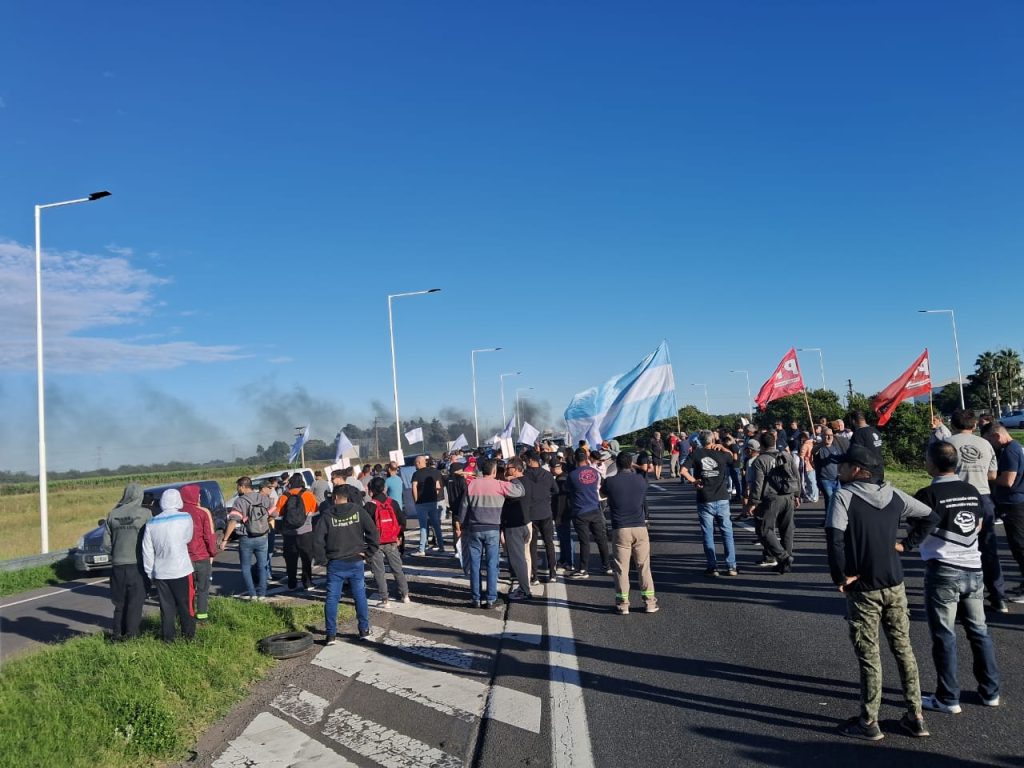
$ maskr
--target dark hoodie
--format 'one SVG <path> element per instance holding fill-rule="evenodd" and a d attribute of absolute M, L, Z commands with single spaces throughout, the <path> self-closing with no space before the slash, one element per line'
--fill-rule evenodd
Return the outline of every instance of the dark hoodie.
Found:
<path fill-rule="evenodd" d="M 138 483 L 128 483 L 121 500 L 109 514 L 105 522 L 103 542 L 104 550 L 111 553 L 111 564 L 115 566 L 124 565 L 138 565 L 141 561 L 140 555 L 141 537 L 144 526 L 152 517 L 151 511 L 142 505 L 143 489 Z"/>
<path fill-rule="evenodd" d="M 193 535 L 188 547 L 190 561 L 195 562 L 210 559 L 216 556 L 218 550 L 211 517 L 207 511 L 199 507 L 200 493 L 200 487 L 196 483 L 180 487 L 180 493 L 183 504 L 183 510 L 191 516 L 193 523 Z"/>
<path fill-rule="evenodd" d="M 319 516 L 313 534 L 314 557 L 317 563 L 323 563 L 329 560 L 356 561 L 364 558 L 369 561 L 379 548 L 379 534 L 374 520 L 362 506 L 348 502 L 341 504 L 333 505 Z"/>
<path fill-rule="evenodd" d="M 527 510 L 528 521 L 538 521 L 551 518 L 553 513 L 552 506 L 552 498 L 558 494 L 558 488 L 553 474 L 541 467 L 528 466 L 525 470 L 522 482 L 526 492 L 523 503 Z"/>

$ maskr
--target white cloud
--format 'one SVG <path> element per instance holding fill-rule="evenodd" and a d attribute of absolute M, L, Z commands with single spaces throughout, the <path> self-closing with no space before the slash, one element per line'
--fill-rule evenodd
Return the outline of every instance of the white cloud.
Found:
<path fill-rule="evenodd" d="M 288 363 L 293 362 L 293 358 L 288 356 L 278 356 L 267 359 L 267 362 L 273 364 L 284 364 Z"/>
<path fill-rule="evenodd" d="M 123 256 L 101 256 L 69 251 L 43 253 L 43 276 L 44 339 L 47 365 L 56 370 L 87 372 L 115 370 L 170 369 L 189 363 L 235 360 L 242 356 L 235 346 L 206 345 L 193 341 L 142 343 L 142 338 L 88 335 L 98 330 L 130 326 L 149 315 L 154 304 L 154 290 L 169 281 L 132 265 Z M 0 240 L 0 325 L 5 331 L 0 337 L 0 369 L 32 369 L 35 357 L 35 294 L 33 249 L 15 242 Z"/>
<path fill-rule="evenodd" d="M 104 247 L 108 251 L 114 254 L 128 259 L 134 255 L 134 248 L 120 246 L 115 243 L 111 243 Z"/>

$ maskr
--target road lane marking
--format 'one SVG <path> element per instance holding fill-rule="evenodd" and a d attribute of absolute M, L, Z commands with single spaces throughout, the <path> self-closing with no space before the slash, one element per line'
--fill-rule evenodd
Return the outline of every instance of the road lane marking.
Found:
<path fill-rule="evenodd" d="M 109 577 L 84 583 L 75 587 L 58 589 L 33 597 L 9 603 L 0 604 L 0 610 L 41 599 L 69 592 L 73 592 L 86 587 L 91 586 L 109 581 Z"/>
<path fill-rule="evenodd" d="M 511 639 L 534 645 L 540 645 L 543 635 L 541 626 L 536 624 L 499 619 L 490 617 L 481 612 L 472 612 L 434 606 L 424 603 L 412 603 L 406 604 L 392 601 L 388 608 L 377 610 L 458 630 L 484 636 Z"/>
<path fill-rule="evenodd" d="M 375 642 L 429 659 L 436 662 L 463 669 L 469 669 L 486 664 L 490 658 L 490 654 L 408 634 L 398 632 L 392 629 L 385 632 L 379 628 L 373 628 L 370 636 Z"/>
<path fill-rule="evenodd" d="M 464 768 L 462 758 L 444 752 L 425 743 L 399 733 L 342 708 L 338 708 L 329 715 L 323 734 L 346 748 L 387 768 Z"/>
<path fill-rule="evenodd" d="M 218 759 L 212 763 L 213 768 L 358 768 L 354 764 L 318 741 L 295 728 L 285 721 L 265 711 L 256 716 L 239 737 L 230 742 Z"/>
<path fill-rule="evenodd" d="M 548 585 L 547 627 L 549 638 L 549 655 L 551 702 L 552 762 L 553 768 L 593 768 L 594 760 L 588 730 L 584 699 L 572 627 L 570 610 L 567 604 L 567 593 L 564 581 Z"/>
<path fill-rule="evenodd" d="M 270 705 L 283 713 L 308 726 L 314 725 L 322 720 L 328 706 L 329 701 L 292 685 L 287 685 L 285 690 L 271 701 Z"/>

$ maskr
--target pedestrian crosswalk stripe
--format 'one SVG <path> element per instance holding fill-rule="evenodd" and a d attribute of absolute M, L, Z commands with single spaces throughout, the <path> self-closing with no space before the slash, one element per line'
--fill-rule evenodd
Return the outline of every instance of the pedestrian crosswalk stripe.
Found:
<path fill-rule="evenodd" d="M 329 702 L 321 697 L 291 685 L 287 685 L 284 691 L 272 700 L 270 705 L 285 714 L 307 725 L 314 725 L 322 720 Z"/>
<path fill-rule="evenodd" d="M 386 768 L 464 768 L 462 759 L 361 717 L 343 708 L 339 708 L 330 713 L 323 734 L 355 753 L 367 758 Z"/>
<path fill-rule="evenodd" d="M 468 578 L 461 570 L 434 568 L 422 568 L 414 566 L 404 565 L 403 569 L 406 576 L 418 582 L 444 584 L 466 589 L 469 585 Z M 506 583 L 498 581 L 498 593 L 506 593 L 509 587 Z"/>
<path fill-rule="evenodd" d="M 359 768 L 328 747 L 270 713 L 265 712 L 257 715 L 240 735 L 229 743 L 226 749 L 212 764 L 213 768 Z"/>
<path fill-rule="evenodd" d="M 484 652 L 448 644 L 413 635 L 409 635 L 392 630 L 385 631 L 375 627 L 371 632 L 371 638 L 376 642 L 441 663 L 463 669 L 468 669 L 486 664 L 490 658 L 489 654 Z"/>
<path fill-rule="evenodd" d="M 539 732 L 541 703 L 538 697 L 512 690 L 492 694 L 487 683 L 383 655 L 372 645 L 345 644 L 325 647 L 313 660 L 313 664 L 329 669 L 359 682 L 415 702 L 466 722 L 486 716 L 532 732 Z M 489 693 L 494 703 L 488 702 Z"/>
<path fill-rule="evenodd" d="M 550 596 L 554 598 L 547 605 L 548 632 L 550 636 L 549 649 L 552 764 L 553 768 L 592 768 L 595 764 L 590 740 L 581 680 L 565 583 L 559 582 L 551 585 Z"/>
<path fill-rule="evenodd" d="M 429 605 L 424 603 L 397 603 L 393 602 L 388 609 L 381 609 L 391 613 L 474 634 L 496 638 L 507 638 L 539 646 L 542 639 L 542 629 L 540 625 L 525 622 L 507 621 L 482 614 Z"/>

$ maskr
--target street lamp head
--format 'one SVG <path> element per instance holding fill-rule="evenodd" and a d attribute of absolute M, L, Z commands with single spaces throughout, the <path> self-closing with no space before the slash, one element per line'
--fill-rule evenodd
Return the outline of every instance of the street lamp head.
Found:
<path fill-rule="evenodd" d="M 439 288 L 438 288 L 427 289 L 426 293 L 432 293 L 439 292 L 442 290 Z"/>
<path fill-rule="evenodd" d="M 97 200 L 111 195 L 113 193 L 103 190 L 105 191 L 100 191 L 89 194 L 88 199 L 90 201 Z"/>

